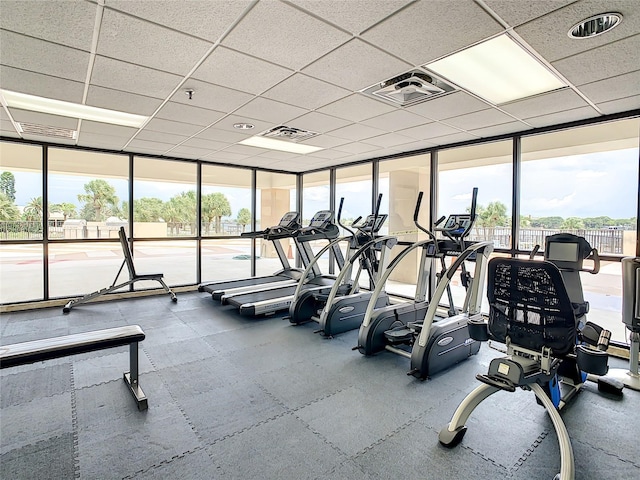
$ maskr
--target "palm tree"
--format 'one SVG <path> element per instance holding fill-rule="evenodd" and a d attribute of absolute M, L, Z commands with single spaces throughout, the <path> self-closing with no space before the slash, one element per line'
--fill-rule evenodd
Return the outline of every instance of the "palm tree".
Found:
<path fill-rule="evenodd" d="M 25 206 L 24 210 L 24 214 L 27 221 L 37 221 L 42 220 L 43 210 L 43 204 L 42 195 L 31 199 L 29 203 Z"/>
<path fill-rule="evenodd" d="M 238 213 L 237 218 L 237 220 L 236 220 L 238 224 L 242 225 L 242 232 L 244 232 L 247 224 L 251 223 L 251 213 L 249 209 L 245 208 L 241 208 Z"/>
<path fill-rule="evenodd" d="M 96 179 L 91 181 L 84 185 L 85 194 L 78 194 L 78 200 L 86 203 L 85 207 L 85 211 L 89 212 L 94 217 L 93 220 L 100 221 L 104 220 L 105 210 L 112 212 L 117 212 L 119 201 L 114 187 L 104 180 L 100 179 Z"/>
<path fill-rule="evenodd" d="M 202 196 L 202 219 L 207 221 L 207 234 L 208 232 L 208 226 L 215 218 L 215 232 L 220 233 L 221 221 L 221 217 L 231 215 L 231 208 L 228 200 L 225 195 L 219 192 L 212 193 Z"/>
<path fill-rule="evenodd" d="M 62 202 L 64 203 L 54 204 L 49 207 L 50 213 L 59 212 L 63 214 L 63 222 L 67 220 L 67 218 L 76 216 L 76 205 L 66 202 Z"/>
<path fill-rule="evenodd" d="M 15 221 L 20 219 L 20 213 L 18 209 L 15 205 L 5 193 L 0 192 L 0 221 Z"/>

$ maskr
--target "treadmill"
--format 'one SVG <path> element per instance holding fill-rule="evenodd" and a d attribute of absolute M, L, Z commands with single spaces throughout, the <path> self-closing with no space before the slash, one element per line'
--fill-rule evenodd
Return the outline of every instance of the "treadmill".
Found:
<path fill-rule="evenodd" d="M 300 249 L 295 237 L 301 226 L 299 222 L 300 216 L 298 212 L 287 212 L 277 225 L 261 231 L 241 233 L 242 238 L 261 238 L 272 241 L 283 268 L 272 275 L 233 280 L 204 283 L 198 286 L 198 291 L 211 293 L 213 300 L 220 300 L 222 296 L 233 292 L 238 293 L 257 289 L 261 286 L 274 286 L 295 285 L 301 276 L 303 270 L 298 268 L 292 268 L 282 247 L 279 239 L 292 238 L 301 257 L 304 266 L 309 262 L 308 254 Z"/>
<path fill-rule="evenodd" d="M 235 306 L 239 311 L 241 315 L 250 316 L 270 315 L 282 310 L 288 309 L 296 290 L 297 283 L 277 287 L 268 285 L 258 286 L 253 291 L 233 292 L 223 295 L 221 299 L 222 303 Z M 314 215 L 308 226 L 300 229 L 295 237 L 304 261 L 306 255 L 308 266 L 313 255 L 310 242 L 318 240 L 332 241 L 339 237 L 339 228 L 334 222 L 332 210 L 321 210 Z M 330 289 L 333 284 L 335 277 L 322 274 L 316 262 L 313 266 L 309 275 L 311 276 L 305 287 L 311 289 Z M 337 241 L 331 249 L 340 269 L 344 264 L 344 258 Z"/>

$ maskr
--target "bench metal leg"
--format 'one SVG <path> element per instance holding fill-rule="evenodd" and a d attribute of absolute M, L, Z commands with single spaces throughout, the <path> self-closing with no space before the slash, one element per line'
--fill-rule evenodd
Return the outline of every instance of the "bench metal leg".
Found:
<path fill-rule="evenodd" d="M 130 371 L 124 373 L 124 380 L 137 403 L 138 409 L 141 410 L 146 410 L 148 407 L 147 397 L 146 396 L 140 387 L 138 382 L 139 376 L 138 347 L 138 342 L 130 343 Z"/>

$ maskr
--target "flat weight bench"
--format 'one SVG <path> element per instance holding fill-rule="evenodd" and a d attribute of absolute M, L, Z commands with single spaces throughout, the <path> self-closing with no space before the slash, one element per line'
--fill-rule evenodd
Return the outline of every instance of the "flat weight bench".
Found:
<path fill-rule="evenodd" d="M 130 345 L 130 371 L 124 373 L 124 380 L 135 399 L 139 410 L 144 410 L 148 408 L 147 398 L 139 385 L 138 343 L 145 339 L 145 334 L 139 325 L 131 325 L 38 340 L 8 345 L 0 346 L 0 369 L 8 368 L 71 355 L 126 345 Z"/>

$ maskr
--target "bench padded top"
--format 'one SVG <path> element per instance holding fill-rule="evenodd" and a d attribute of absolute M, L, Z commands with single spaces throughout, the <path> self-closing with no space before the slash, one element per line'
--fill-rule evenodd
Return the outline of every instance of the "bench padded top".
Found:
<path fill-rule="evenodd" d="M 9 345 L 0 346 L 0 368 L 7 368 L 19 365 L 33 363 L 40 361 L 103 349 L 125 345 L 144 340 L 145 335 L 141 327 L 137 325 L 130 325 L 75 334 L 26 342 Z"/>

